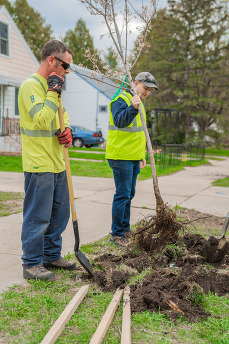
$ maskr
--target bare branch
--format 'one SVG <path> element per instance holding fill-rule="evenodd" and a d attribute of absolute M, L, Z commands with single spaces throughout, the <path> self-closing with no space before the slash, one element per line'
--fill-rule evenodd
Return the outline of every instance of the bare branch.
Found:
<path fill-rule="evenodd" d="M 138 52 L 137 58 L 135 59 L 134 66 L 138 60 L 144 46 L 147 33 L 151 25 L 152 20 L 155 15 L 158 0 L 151 0 L 153 6 L 153 10 L 151 10 L 146 6 L 144 6 L 142 1 L 142 12 L 135 10 L 130 3 L 130 0 L 125 1 L 126 10 L 124 10 L 126 17 L 125 22 L 126 26 L 125 49 L 125 57 L 123 52 L 124 50 L 121 41 L 121 37 L 119 29 L 117 24 L 115 11 L 114 8 L 115 0 L 94 0 L 95 5 L 92 6 L 92 0 L 81 0 L 81 2 L 90 5 L 93 11 L 98 14 L 103 15 L 108 30 L 113 42 L 122 61 L 125 72 L 128 76 L 128 80 L 135 95 L 137 93 L 134 84 L 130 71 L 129 61 L 127 57 L 127 42 L 129 30 L 128 29 L 128 16 L 127 3 L 129 3 L 134 11 L 144 24 L 145 24 L 144 33 L 139 39 Z M 149 135 L 144 117 L 143 110 L 141 105 L 139 105 L 139 112 L 143 128 L 146 138 L 146 142 L 149 154 L 153 180 L 154 191 L 156 199 L 156 211 L 158 212 L 164 207 L 164 203 L 161 196 L 158 183 L 155 163 L 151 141 Z M 115 33 L 113 33 L 112 29 L 112 25 L 114 25 Z M 99 5 L 104 9 L 98 8 Z"/>
<path fill-rule="evenodd" d="M 102 79 L 98 79 L 95 75 L 96 74 L 91 74 L 90 76 L 82 73 L 77 70 L 77 68 L 72 66 L 70 68 L 70 71 L 74 72 L 78 74 L 87 77 L 85 78 L 93 79 L 101 83 L 103 83 L 111 86 L 115 88 L 120 88 L 120 86 L 119 85 L 115 85 L 110 83 L 106 81 L 104 81 L 105 78 L 109 78 L 108 77 L 103 74 L 98 74 L 101 75 Z M 122 84 L 123 82 L 124 81 L 116 78 L 110 77 L 111 79 L 115 79 L 116 80 Z M 127 82 L 125 82 L 125 85 L 128 85 L 130 88 L 130 84 Z"/>
<path fill-rule="evenodd" d="M 128 45 L 127 47 L 128 37 L 128 13 L 127 0 L 125 0 L 125 4 L 126 20 L 126 36 L 125 51 L 125 65 L 127 61 L 127 53 Z"/>
<path fill-rule="evenodd" d="M 116 35 L 118 42 L 119 47 L 120 55 L 124 63 L 125 63 L 124 59 L 122 46 L 121 42 L 121 38 L 120 34 L 116 20 L 114 9 L 114 2 L 115 1 L 111 0 L 111 9 L 112 13 L 113 21 L 115 27 Z"/>
<path fill-rule="evenodd" d="M 131 69 L 136 65 L 139 59 L 142 52 L 144 45 L 145 47 L 145 43 L 146 37 L 148 32 L 151 27 L 152 20 L 154 17 L 156 13 L 157 9 L 157 4 L 156 0 L 153 3 L 153 10 L 151 15 L 146 23 L 146 27 L 144 31 L 144 34 L 142 39 L 142 43 L 139 50 L 138 54 L 134 62 L 131 67 Z"/>

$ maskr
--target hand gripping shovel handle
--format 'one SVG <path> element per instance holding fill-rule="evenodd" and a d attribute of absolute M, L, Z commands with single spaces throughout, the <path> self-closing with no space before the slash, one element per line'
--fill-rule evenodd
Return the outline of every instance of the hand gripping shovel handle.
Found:
<path fill-rule="evenodd" d="M 79 234 L 77 217 L 75 208 L 74 197 L 72 180 L 70 166 L 68 151 L 68 148 L 63 147 L 64 156 L 66 171 L 67 179 L 69 194 L 71 211 L 72 217 L 73 227 L 75 239 L 75 244 L 74 249 L 76 257 L 82 266 L 93 276 L 94 274 L 91 266 L 89 261 L 88 260 L 80 250 L 79 247 Z M 63 110 L 61 97 L 58 98 L 59 102 L 59 106 L 58 111 L 60 126 L 61 131 L 62 133 L 65 129 L 64 119 L 63 114 Z"/>

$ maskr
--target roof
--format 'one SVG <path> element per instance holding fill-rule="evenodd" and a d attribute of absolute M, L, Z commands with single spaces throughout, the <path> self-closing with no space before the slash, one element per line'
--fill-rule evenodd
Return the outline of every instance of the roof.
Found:
<path fill-rule="evenodd" d="M 0 76 L 0 85 L 10 86 L 19 87 L 20 87 L 21 83 L 21 81 L 17 80 L 8 79 L 7 77 L 7 79 L 3 78 Z"/>
<path fill-rule="evenodd" d="M 111 100 L 117 91 L 119 86 L 115 83 L 109 78 L 89 69 L 74 65 L 75 73 L 77 75 L 96 89 L 105 96 Z"/>

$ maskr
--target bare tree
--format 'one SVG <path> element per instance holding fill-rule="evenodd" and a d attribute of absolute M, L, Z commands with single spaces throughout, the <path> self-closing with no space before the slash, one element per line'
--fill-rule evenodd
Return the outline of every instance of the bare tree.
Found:
<path fill-rule="evenodd" d="M 131 69 L 135 66 L 141 54 L 143 48 L 147 45 L 146 40 L 147 32 L 151 27 L 153 19 L 156 13 L 157 5 L 158 0 L 152 0 L 147 2 L 141 1 L 135 1 L 136 6 L 129 0 L 120 1 L 116 0 L 80 0 L 87 8 L 92 15 L 99 15 L 103 18 L 107 27 L 107 33 L 112 40 L 116 49 L 116 53 L 122 65 L 121 70 L 116 71 L 116 78 L 124 70 L 128 77 L 128 82 L 135 95 L 136 92 L 131 73 Z M 156 207 L 157 211 L 162 208 L 164 208 L 164 203 L 161 196 L 158 184 L 156 169 L 152 146 L 142 110 L 141 106 L 139 106 L 139 111 L 146 139 L 147 148 L 149 153 L 152 172 L 153 183 L 156 200 Z M 136 44 L 136 48 L 134 52 L 128 49 L 128 38 L 131 31 L 129 27 L 130 23 L 133 18 L 136 18 L 143 24 L 138 28 L 139 34 Z M 100 72 L 96 63 L 96 59 L 95 55 L 91 55 L 89 49 L 86 53 L 88 58 L 93 61 L 94 69 L 98 72 Z M 113 71 L 106 67 L 107 71 L 107 76 L 111 76 L 114 75 Z M 118 25 L 118 20 L 122 19 L 122 24 Z"/>

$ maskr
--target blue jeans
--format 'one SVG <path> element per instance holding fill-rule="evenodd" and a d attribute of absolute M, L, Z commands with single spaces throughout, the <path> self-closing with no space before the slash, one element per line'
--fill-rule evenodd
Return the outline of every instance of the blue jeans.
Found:
<path fill-rule="evenodd" d="M 113 200 L 112 209 L 112 225 L 111 229 L 112 231 L 112 236 L 124 236 L 126 231 L 130 231 L 130 213 L 131 201 L 135 194 L 135 189 L 136 185 L 137 177 L 140 172 L 140 161 L 118 160 L 114 160 L 108 159 L 108 162 L 113 171 L 114 178 L 116 190 Z"/>
<path fill-rule="evenodd" d="M 25 196 L 23 208 L 23 216 L 22 235 L 21 235 L 23 255 L 22 254 L 23 265 L 26 269 L 41 264 L 56 261 L 61 257 L 62 239 L 61 234 L 65 229 L 69 220 L 70 212 L 69 196 L 67 184 L 66 171 L 59 173 L 34 173 L 24 172 L 25 182 L 24 186 L 25 190 Z"/>

